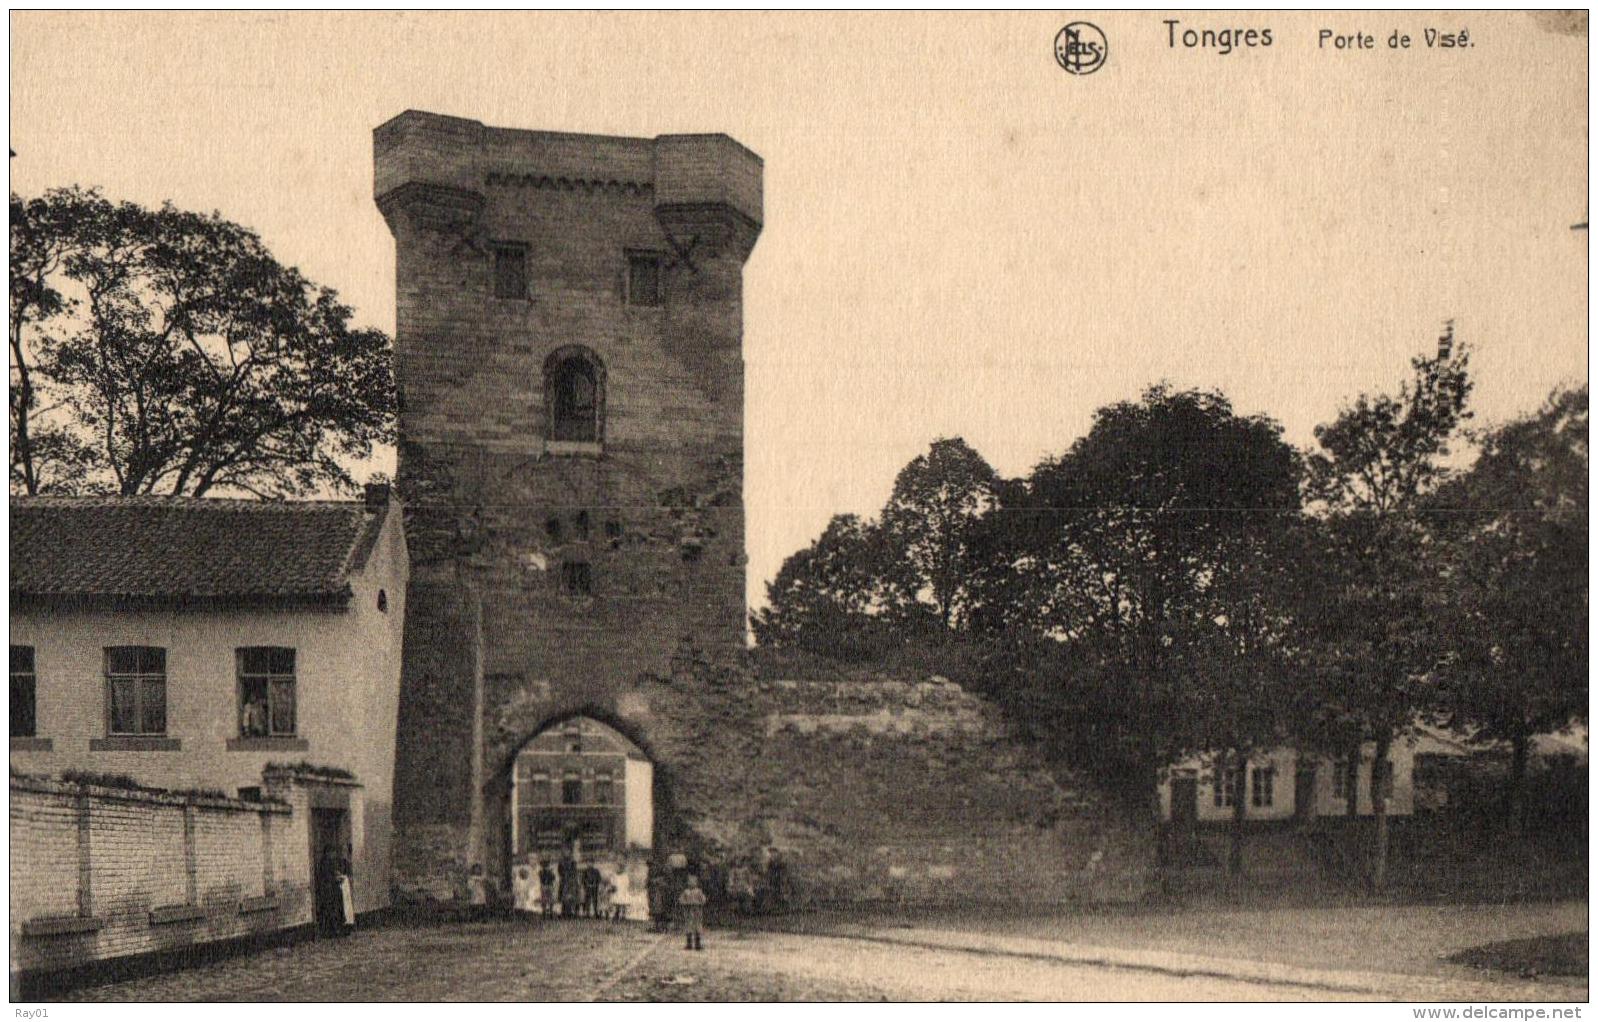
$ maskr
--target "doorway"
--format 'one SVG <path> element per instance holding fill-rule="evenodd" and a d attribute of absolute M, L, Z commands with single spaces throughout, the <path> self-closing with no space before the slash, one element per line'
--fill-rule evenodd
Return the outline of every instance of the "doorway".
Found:
<path fill-rule="evenodd" d="M 533 864 L 592 863 L 608 877 L 617 878 L 627 916 L 642 919 L 647 911 L 643 888 L 654 839 L 654 767 L 640 747 L 612 726 L 588 716 L 573 716 L 549 724 L 527 741 L 514 757 L 510 771 L 509 818 L 506 837 L 507 871 L 521 861 Z"/>
<path fill-rule="evenodd" d="M 1195 831 L 1198 817 L 1198 785 L 1196 776 L 1175 776 L 1171 783 L 1171 821 L 1174 831 L 1185 836 Z"/>
<path fill-rule="evenodd" d="M 1295 775 L 1295 816 L 1304 821 L 1313 820 L 1317 815 L 1316 795 L 1318 774 L 1317 762 L 1302 757 L 1296 766 Z"/>
<path fill-rule="evenodd" d="M 352 853 L 350 814 L 346 808 L 314 808 L 310 810 L 311 857 L 315 918 L 325 929 L 331 920 L 343 917 L 342 896 L 335 876 L 329 876 L 329 869 L 336 865 L 338 871 L 349 872 Z"/>

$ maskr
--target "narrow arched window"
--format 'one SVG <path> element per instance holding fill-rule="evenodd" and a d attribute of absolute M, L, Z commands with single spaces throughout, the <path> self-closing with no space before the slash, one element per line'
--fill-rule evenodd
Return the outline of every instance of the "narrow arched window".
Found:
<path fill-rule="evenodd" d="M 545 396 L 549 419 L 549 439 L 562 442 L 599 443 L 602 438 L 604 372 L 597 358 L 584 349 L 562 349 L 550 358 L 545 370 Z"/>

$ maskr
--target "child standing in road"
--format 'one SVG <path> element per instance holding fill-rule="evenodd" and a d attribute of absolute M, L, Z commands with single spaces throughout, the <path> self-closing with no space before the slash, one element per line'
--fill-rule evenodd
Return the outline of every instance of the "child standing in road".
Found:
<path fill-rule="evenodd" d="M 537 875 L 539 887 L 539 902 L 542 916 L 545 920 L 554 918 L 554 907 L 556 888 L 556 873 L 547 861 L 541 861 Z"/>
<path fill-rule="evenodd" d="M 690 874 L 686 879 L 685 887 L 679 899 L 679 909 L 686 940 L 686 950 L 702 950 L 703 914 L 706 898 L 699 886 L 698 878 Z"/>
<path fill-rule="evenodd" d="M 484 867 L 479 863 L 475 863 L 471 866 L 467 881 L 468 900 L 472 916 L 480 918 L 487 913 L 488 898 L 487 893 L 487 879 L 484 872 Z"/>
<path fill-rule="evenodd" d="M 631 879 L 629 872 L 630 868 L 630 861 L 623 858 L 611 880 L 612 888 L 613 919 L 618 922 L 627 918 L 632 900 Z"/>

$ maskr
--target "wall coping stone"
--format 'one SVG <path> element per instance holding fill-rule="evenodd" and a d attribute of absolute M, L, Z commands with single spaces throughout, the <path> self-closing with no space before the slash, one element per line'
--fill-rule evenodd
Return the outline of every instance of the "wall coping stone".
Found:
<path fill-rule="evenodd" d="M 294 768 L 269 768 L 263 772 L 263 780 L 268 780 L 289 778 L 302 785 L 313 784 L 356 788 L 365 787 L 361 782 L 353 778 L 343 778 L 328 776 L 312 770 L 305 770 Z"/>
<path fill-rule="evenodd" d="M 77 934 L 97 931 L 103 928 L 104 920 L 98 917 L 86 916 L 53 916 L 24 920 L 21 925 L 22 936 L 36 936 L 40 937 Z"/>
<path fill-rule="evenodd" d="M 280 907 L 280 899 L 276 893 L 242 899 L 239 904 L 238 914 L 249 914 L 274 910 Z"/>
<path fill-rule="evenodd" d="M 264 812 L 282 815 L 292 814 L 292 809 L 285 804 L 276 802 L 253 802 L 225 797 L 205 796 L 154 789 L 133 789 L 68 782 L 52 778 L 11 776 L 10 790 L 75 797 L 82 795 L 107 800 L 148 803 L 178 807 L 190 805 L 200 808 L 245 812 Z"/>
<path fill-rule="evenodd" d="M 202 919 L 207 915 L 203 906 L 182 904 L 178 905 L 163 906 L 152 908 L 149 913 L 149 925 L 190 922 Z"/>

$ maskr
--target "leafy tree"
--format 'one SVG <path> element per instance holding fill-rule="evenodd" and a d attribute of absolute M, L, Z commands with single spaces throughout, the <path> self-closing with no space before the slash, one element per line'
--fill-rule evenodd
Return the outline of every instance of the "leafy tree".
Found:
<path fill-rule="evenodd" d="M 845 659 L 857 659 L 882 645 L 902 622 L 908 600 L 901 571 L 896 570 L 885 536 L 879 524 L 848 514 L 834 516 L 820 537 L 807 548 L 789 556 L 767 588 L 768 606 L 753 613 L 751 623 L 758 643 L 769 646 L 792 646 Z"/>
<path fill-rule="evenodd" d="M 41 376 L 34 362 L 32 337 L 39 324 L 62 314 L 67 300 L 51 282 L 59 276 L 68 253 L 69 227 L 62 222 L 65 212 L 60 204 L 26 203 L 13 195 L 11 199 L 9 352 L 10 356 L 9 469 L 12 489 L 27 493 L 50 491 L 72 492 L 80 486 L 94 461 L 94 449 L 59 421 L 50 418 L 61 407 L 50 378 Z"/>
<path fill-rule="evenodd" d="M 1368 511 L 1378 513 L 1412 511 L 1426 493 L 1445 477 L 1449 446 L 1468 417 L 1467 404 L 1473 384 L 1468 372 L 1469 352 L 1453 349 L 1451 324 L 1435 356 L 1411 359 L 1412 376 L 1396 394 L 1360 395 L 1331 422 L 1316 427 L 1314 434 L 1321 450 L 1308 456 L 1309 495 L 1334 512 Z"/>
<path fill-rule="evenodd" d="M 998 528 L 1017 532 L 1007 549 L 1049 569 L 1031 573 L 1044 582 L 1027 615 L 1061 642 L 1067 670 L 1049 680 L 1061 687 L 1059 727 L 1081 732 L 1065 745 L 1078 764 L 1102 776 L 1135 776 L 1144 797 L 1153 799 L 1163 770 L 1191 756 L 1218 752 L 1245 766 L 1249 754 L 1280 739 L 1280 648 L 1286 634 L 1269 563 L 1298 513 L 1301 463 L 1276 422 L 1262 416 L 1239 416 L 1221 394 L 1154 387 L 1139 400 L 1099 409 L 1090 432 L 1061 456 L 1043 462 L 998 516 Z"/>
<path fill-rule="evenodd" d="M 1435 356 L 1413 358 L 1411 378 L 1394 394 L 1362 395 L 1314 432 L 1322 450 L 1309 457 L 1309 490 L 1324 518 L 1318 574 L 1305 582 L 1316 587 L 1319 612 L 1313 616 L 1314 675 L 1320 682 L 1304 732 L 1346 741 L 1353 778 L 1364 742 L 1375 743 L 1370 800 L 1376 827 L 1370 882 L 1379 890 L 1385 883 L 1389 826 L 1385 789 L 1390 750 L 1435 703 L 1437 670 L 1446 654 L 1446 637 L 1438 626 L 1445 609 L 1439 567 L 1419 513 L 1423 499 L 1447 476 L 1446 458 L 1469 412 L 1468 352 L 1453 349 L 1450 330 Z M 1350 787 L 1351 814 L 1357 811 L 1357 789 Z"/>
<path fill-rule="evenodd" d="M 14 493 L 74 489 L 127 494 L 164 493 L 203 495 L 216 489 L 274 497 L 354 486 L 345 464 L 368 455 L 374 443 L 392 441 L 395 398 L 388 339 L 381 331 L 350 326 L 351 310 L 335 294 L 276 262 L 256 234 L 219 216 L 111 202 L 95 192 L 72 187 L 29 199 L 12 196 L 11 485 Z"/>
<path fill-rule="evenodd" d="M 947 632 L 963 627 L 970 609 L 967 579 L 971 545 L 981 515 L 992 505 L 999 479 L 987 462 L 960 438 L 935 439 L 927 453 L 916 457 L 899 473 L 881 519 L 886 540 L 911 574 L 911 595 L 927 603 Z"/>
<path fill-rule="evenodd" d="M 1247 810 L 1253 796 L 1249 783 L 1253 760 L 1288 740 L 1294 722 L 1293 707 L 1301 690 L 1301 620 L 1316 609 L 1305 605 L 1301 580 L 1310 568 L 1307 530 L 1299 516 L 1285 509 L 1225 544 L 1225 553 L 1209 572 L 1198 595 L 1200 610 L 1189 627 L 1176 632 L 1171 646 L 1180 668 L 1194 681 L 1187 711 L 1195 716 L 1190 726 L 1208 749 L 1216 784 L 1233 777 L 1229 872 L 1241 874 Z"/>
<path fill-rule="evenodd" d="M 1507 798 L 1511 822 L 1524 829 L 1527 762 L 1532 735 L 1565 727 L 1586 714 L 1588 647 L 1588 392 L 1584 388 L 1555 391 L 1539 411 L 1491 430 L 1483 436 L 1481 455 L 1470 471 L 1439 489 L 1431 502 L 1436 529 L 1445 541 L 1455 654 L 1444 673 L 1445 707 L 1454 726 L 1472 731 L 1477 738 L 1509 742 L 1512 752 Z"/>

